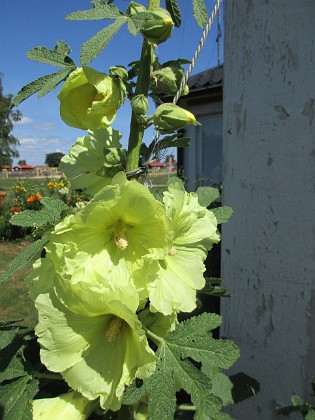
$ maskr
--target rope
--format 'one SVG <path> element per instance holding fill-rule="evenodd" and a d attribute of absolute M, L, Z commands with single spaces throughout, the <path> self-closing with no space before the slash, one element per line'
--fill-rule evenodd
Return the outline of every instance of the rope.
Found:
<path fill-rule="evenodd" d="M 186 73 L 181 82 L 180 87 L 173 100 L 173 104 L 177 103 L 185 87 L 199 55 L 207 37 L 213 24 L 214 19 L 216 15 L 219 10 L 222 0 L 217 0 L 217 1 L 208 22 L 203 32 L 202 37 L 197 48 L 190 65 Z"/>
<path fill-rule="evenodd" d="M 193 69 L 206 40 L 214 21 L 214 19 L 219 10 L 222 0 L 217 0 L 211 15 L 206 26 L 204 30 L 200 41 L 187 71 L 184 77 L 182 78 L 180 86 L 173 100 L 173 104 L 177 103 L 184 90 Z M 160 136 L 158 129 L 152 139 L 153 147 L 153 151 L 154 151 L 156 143 Z"/>

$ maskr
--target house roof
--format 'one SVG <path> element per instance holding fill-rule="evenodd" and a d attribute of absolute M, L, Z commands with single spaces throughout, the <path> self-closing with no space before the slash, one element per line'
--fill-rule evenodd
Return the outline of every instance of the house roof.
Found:
<path fill-rule="evenodd" d="M 219 87 L 223 86 L 223 65 L 218 66 L 202 72 L 190 77 L 187 83 L 189 87 L 190 93 L 196 92 L 200 90 L 204 90 L 208 88 L 212 88 Z"/>
<path fill-rule="evenodd" d="M 17 165 L 16 168 L 23 169 L 33 169 L 33 166 L 26 164 L 19 164 L 21 165 Z"/>
<path fill-rule="evenodd" d="M 165 167 L 166 165 L 166 163 L 160 162 L 151 162 L 147 165 L 153 167 Z"/>

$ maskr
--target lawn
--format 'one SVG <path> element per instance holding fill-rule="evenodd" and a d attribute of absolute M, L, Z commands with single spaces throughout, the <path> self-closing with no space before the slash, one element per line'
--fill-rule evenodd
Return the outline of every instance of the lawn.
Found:
<path fill-rule="evenodd" d="M 30 272 L 32 268 L 31 266 L 27 269 L 25 269 L 12 276 L 5 284 L 0 284 L 0 321 L 22 320 L 21 325 L 32 327 L 34 327 L 37 321 L 37 317 L 35 307 L 28 294 L 28 288 L 24 280 L 25 278 Z M 22 241 L 20 242 L 0 242 L 0 253 L 1 257 L 0 262 L 0 273 L 3 273 L 12 260 L 20 253 L 31 244 L 29 241 Z"/>

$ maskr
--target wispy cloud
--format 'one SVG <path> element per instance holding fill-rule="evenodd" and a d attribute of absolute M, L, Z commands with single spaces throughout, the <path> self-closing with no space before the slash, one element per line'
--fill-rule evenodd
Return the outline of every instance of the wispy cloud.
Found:
<path fill-rule="evenodd" d="M 64 138 L 55 136 L 26 136 L 19 139 L 20 141 L 20 145 L 18 149 L 20 155 L 19 159 L 25 159 L 28 164 L 34 165 L 39 164 L 43 164 L 45 161 L 46 154 L 56 152 L 68 153 L 69 149 L 74 141 L 72 140 L 65 140 Z"/>

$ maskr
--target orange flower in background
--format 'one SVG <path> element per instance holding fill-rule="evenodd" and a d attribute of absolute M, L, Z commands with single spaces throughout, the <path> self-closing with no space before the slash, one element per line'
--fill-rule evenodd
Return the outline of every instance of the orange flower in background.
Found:
<path fill-rule="evenodd" d="M 18 207 L 12 207 L 11 206 L 10 211 L 16 212 L 16 213 L 21 211 L 22 210 Z"/>
<path fill-rule="evenodd" d="M 2 198 L 6 196 L 6 194 L 4 193 L 0 193 L 0 198 Z"/>
<path fill-rule="evenodd" d="M 30 196 L 29 196 L 26 201 L 30 203 L 35 202 L 33 201 L 38 201 L 42 200 L 42 196 L 39 194 L 34 194 Z"/>

